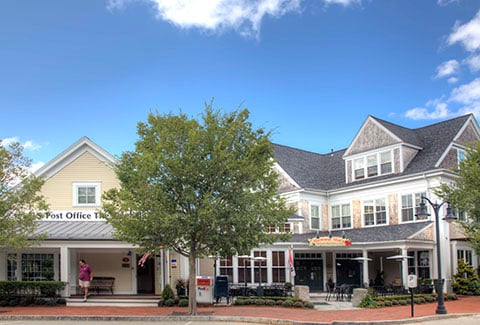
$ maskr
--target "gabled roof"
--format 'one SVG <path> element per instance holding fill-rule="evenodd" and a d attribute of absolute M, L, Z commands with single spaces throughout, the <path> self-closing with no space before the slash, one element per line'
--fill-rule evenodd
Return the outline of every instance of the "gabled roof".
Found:
<path fill-rule="evenodd" d="M 86 152 L 90 153 L 100 160 L 107 164 L 112 166 L 116 163 L 117 159 L 112 155 L 89 139 L 88 137 L 84 136 L 45 165 L 43 166 L 35 172 L 35 176 L 39 177 L 43 177 L 47 179 L 54 175 L 59 171 Z"/>
<path fill-rule="evenodd" d="M 338 151 L 323 155 L 277 144 L 273 144 L 274 148 L 274 158 L 281 167 L 297 184 L 303 188 L 326 190 L 344 183 L 345 177 L 345 171 L 342 158 L 344 151 Z"/>
<path fill-rule="evenodd" d="M 376 122 L 405 143 L 420 148 L 417 154 L 402 173 L 369 178 L 347 184 L 345 180 L 345 163 L 342 157 L 348 149 L 341 150 L 327 154 L 320 154 L 275 144 L 273 144 L 275 160 L 288 175 L 301 187 L 305 189 L 330 190 L 386 179 L 394 178 L 400 176 L 428 171 L 437 169 L 437 163 L 467 122 L 471 120 L 476 121 L 472 114 L 469 114 L 438 123 L 415 129 L 409 129 L 371 116 L 367 118 Z"/>
<path fill-rule="evenodd" d="M 334 237 L 341 237 L 344 235 L 354 244 L 399 241 L 412 239 L 417 234 L 431 225 L 433 221 L 425 221 L 421 222 L 406 223 L 395 225 L 371 227 L 367 227 L 356 229 L 348 229 L 344 231 L 333 231 L 329 232 L 323 231 L 318 233 L 318 237 L 325 237 L 331 235 Z M 304 242 L 307 244 L 309 239 L 317 236 L 317 232 L 309 232 L 311 233 L 293 234 L 289 241 L 292 243 L 297 243 Z"/>

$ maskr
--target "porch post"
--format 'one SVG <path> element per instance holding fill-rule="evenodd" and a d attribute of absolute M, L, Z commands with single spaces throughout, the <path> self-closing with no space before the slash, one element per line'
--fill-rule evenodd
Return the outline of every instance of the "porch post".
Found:
<path fill-rule="evenodd" d="M 70 287 L 72 286 L 76 286 L 76 283 L 72 284 L 69 283 L 70 265 L 70 251 L 68 247 L 64 246 L 63 245 L 60 249 L 60 275 L 61 273 L 60 281 L 65 282 L 66 284 L 65 288 L 62 293 L 62 296 L 67 297 L 71 296 L 70 295 Z"/>
<path fill-rule="evenodd" d="M 401 273 L 402 271 L 401 277 L 402 289 L 406 287 L 408 274 L 408 258 L 402 258 L 401 261 Z M 408 252 L 406 248 L 402 248 L 401 253 L 402 256 L 407 256 Z"/>
<path fill-rule="evenodd" d="M 365 288 L 366 287 L 368 287 L 369 281 L 369 276 L 368 257 L 368 252 L 365 248 L 362 252 L 362 255 L 364 259 L 362 264 L 361 266 L 363 269 L 362 273 L 363 277 L 361 285 L 362 285 L 362 287 L 366 284 Z"/>

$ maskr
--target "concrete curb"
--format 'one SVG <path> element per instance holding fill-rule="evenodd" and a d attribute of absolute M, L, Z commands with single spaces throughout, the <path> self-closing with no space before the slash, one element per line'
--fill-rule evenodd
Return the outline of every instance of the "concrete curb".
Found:
<path fill-rule="evenodd" d="M 155 321 L 159 322 L 164 321 L 183 321 L 187 322 L 194 321 L 202 321 L 206 322 L 210 321 L 221 322 L 242 322 L 256 324 L 289 325 L 340 325 L 361 324 L 365 325 L 392 324 L 412 324 L 421 323 L 425 321 L 433 321 L 439 319 L 452 319 L 477 315 L 477 313 L 468 313 L 466 314 L 460 314 L 436 315 L 419 317 L 411 319 L 393 320 L 365 321 L 343 321 L 321 322 L 308 322 L 289 320 L 265 318 L 253 317 L 231 316 L 141 316 L 71 316 L 61 315 L 57 316 L 45 315 L 0 315 L 0 320 L 6 320 L 19 321 L 23 320 L 50 321 L 133 321 Z"/>

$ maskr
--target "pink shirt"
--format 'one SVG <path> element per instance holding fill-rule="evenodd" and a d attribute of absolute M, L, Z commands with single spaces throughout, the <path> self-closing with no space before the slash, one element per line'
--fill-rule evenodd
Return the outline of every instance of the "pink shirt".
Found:
<path fill-rule="evenodd" d="M 90 276 L 92 272 L 93 274 L 93 270 L 90 265 L 86 264 L 82 265 L 84 266 L 80 266 L 79 279 L 79 280 L 84 281 L 90 281 Z"/>

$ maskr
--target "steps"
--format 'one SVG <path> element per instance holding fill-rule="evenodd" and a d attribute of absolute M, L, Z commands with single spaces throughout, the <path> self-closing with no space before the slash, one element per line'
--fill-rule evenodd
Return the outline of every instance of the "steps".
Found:
<path fill-rule="evenodd" d="M 66 306 L 104 306 L 127 307 L 157 307 L 158 305 L 159 298 L 144 298 L 146 299 L 138 298 L 124 298 L 110 297 L 106 298 L 102 297 L 89 297 L 85 303 L 82 298 L 78 298 L 66 298 Z"/>

